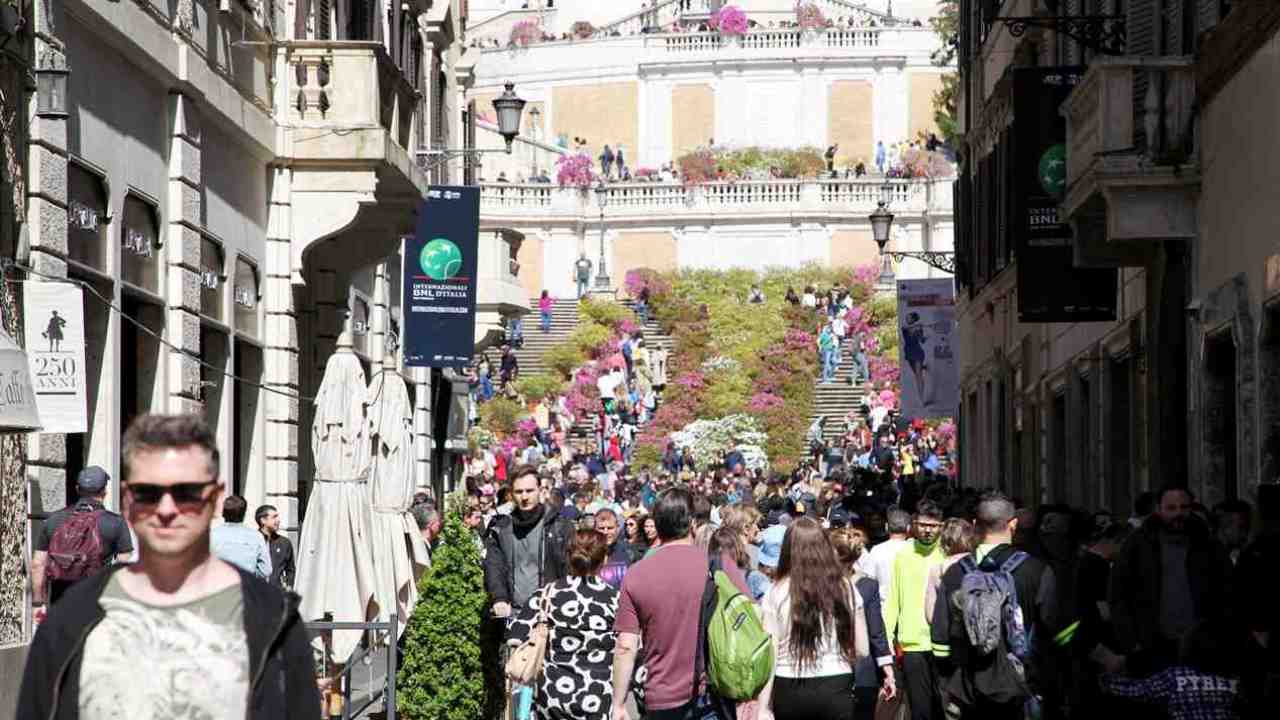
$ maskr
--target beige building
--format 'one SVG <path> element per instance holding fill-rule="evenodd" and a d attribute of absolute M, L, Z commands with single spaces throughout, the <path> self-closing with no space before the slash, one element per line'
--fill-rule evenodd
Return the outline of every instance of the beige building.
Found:
<path fill-rule="evenodd" d="M 22 559 L 5 556 L 3 607 L 0 617 L 0 697 L 12 698 L 30 631 L 25 571 L 27 530 L 74 498 L 74 476 L 86 465 L 101 465 L 113 476 L 107 506 L 119 508 L 120 438 L 131 418 L 146 411 L 202 413 L 217 431 L 227 490 L 279 508 L 285 531 L 297 537 L 311 479 L 311 400 L 340 330 L 350 329 L 366 372 L 396 348 L 399 313 L 399 239 L 413 232 L 419 202 L 430 183 L 463 182 L 462 175 L 426 151 L 462 146 L 462 91 L 472 78 L 461 48 L 464 3 L 457 0 L 382 1 L 372 14 L 353 13 L 338 26 L 333 3 L 273 0 L 34 0 L 25 27 L 8 48 L 34 67 L 37 87 L 25 96 L 11 73 L 4 88 L 5 113 L 16 110 L 16 131 L 5 128 L 5 148 L 28 168 L 15 203 L 2 202 L 4 255 L 31 271 L 9 273 L 30 283 L 69 279 L 84 285 L 87 433 L 35 433 L 26 438 L 26 487 L 32 526 L 19 516 L 5 514 L 4 549 L 21 547 Z M 426 373 L 403 368 L 414 401 L 420 487 L 430 483 L 431 387 Z M 488 242 L 480 258 L 509 253 Z M 6 172 L 6 191 L 16 187 Z"/>
<path fill-rule="evenodd" d="M 1207 506 L 1232 498 L 1254 500 L 1259 482 L 1274 482 L 1280 470 L 1275 417 L 1280 407 L 1272 335 L 1276 245 L 1267 235 L 1275 212 L 1265 198 L 1273 183 L 1267 165 L 1274 144 L 1268 100 L 1272 95 L 1277 7 L 1269 2 L 1216 3 L 1144 0 L 1105 4 L 1104 12 L 1125 12 L 1128 41 L 1111 56 L 1081 45 L 1056 29 L 1031 29 L 1019 38 L 971 2 L 961 35 L 962 113 L 971 158 L 957 200 L 963 348 L 962 471 L 968 484 L 1002 488 L 1029 502 L 1064 502 L 1128 515 L 1136 493 L 1168 483 L 1186 483 Z M 1065 127 L 1064 191 L 1056 201 L 1056 218 L 1069 224 L 1066 246 L 1070 260 L 1060 271 L 1026 272 L 1028 249 L 1014 206 L 1019 125 L 1014 67 L 1074 68 L 1083 70 L 1056 107 Z M 1029 289 L 1083 285 L 1081 272 L 1114 271 L 1113 319 L 1094 322 L 1020 322 Z M 1032 15 L 1031 2 L 1006 3 L 999 16 Z M 1063 291 L 1054 310 L 1070 315 L 1061 298 L 1073 292 Z"/>

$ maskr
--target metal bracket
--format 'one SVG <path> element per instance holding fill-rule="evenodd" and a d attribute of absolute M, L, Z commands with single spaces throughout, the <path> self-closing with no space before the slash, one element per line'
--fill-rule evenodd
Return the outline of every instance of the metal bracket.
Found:
<path fill-rule="evenodd" d="M 1057 32 L 1075 40 L 1083 46 L 1107 55 L 1124 55 L 1127 37 L 1125 18 L 1119 15 L 1090 15 L 1088 16 L 1014 16 L 992 18 L 993 22 L 1000 22 L 1005 24 L 1011 36 L 1020 37 L 1031 27 L 1043 28 Z"/>
<path fill-rule="evenodd" d="M 882 253 L 898 263 L 906 259 L 912 259 L 920 261 L 950 275 L 955 273 L 955 253 L 938 251 L 896 251 L 886 250 Z"/>
<path fill-rule="evenodd" d="M 419 167 L 426 173 L 450 161 L 455 159 L 490 153 L 500 153 L 511 154 L 511 149 L 491 148 L 470 148 L 466 149 L 440 149 L 420 150 L 416 152 Z"/>

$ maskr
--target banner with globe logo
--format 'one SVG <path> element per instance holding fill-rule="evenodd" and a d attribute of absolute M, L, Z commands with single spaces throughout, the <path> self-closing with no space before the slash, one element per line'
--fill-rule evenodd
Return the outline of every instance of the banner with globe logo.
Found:
<path fill-rule="evenodd" d="M 476 288 L 479 223 L 479 189 L 474 187 L 441 187 L 432 187 L 420 207 L 415 235 L 405 239 L 402 258 L 402 325 L 404 362 L 406 366 L 439 367 L 461 367 L 470 361 L 474 347 Z"/>
<path fill-rule="evenodd" d="M 1015 68 L 1012 82 L 1013 126 L 999 148 L 978 161 L 981 174 L 996 182 L 982 213 L 986 215 L 987 241 L 1001 248 L 1011 245 L 1017 259 L 1019 321 L 1024 322 L 1078 322 L 1115 320 L 1117 275 L 1115 268 L 1077 267 L 1072 227 L 1058 210 L 1066 194 L 1068 161 L 1065 120 L 1060 109 L 1083 77 L 1083 67 Z M 1006 231 L 1012 243 L 1003 242 Z M 994 189 L 1004 190 L 1002 199 Z"/>

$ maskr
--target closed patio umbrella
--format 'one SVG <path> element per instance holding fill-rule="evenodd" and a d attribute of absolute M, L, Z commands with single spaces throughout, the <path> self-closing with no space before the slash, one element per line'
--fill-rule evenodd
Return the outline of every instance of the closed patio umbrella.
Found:
<path fill-rule="evenodd" d="M 368 402 L 366 380 L 362 365 L 352 349 L 350 333 L 345 332 L 338 338 L 337 349 L 329 359 L 315 401 L 315 414 L 312 427 L 312 449 L 315 461 L 314 480 L 300 540 L 296 590 L 302 597 L 300 611 L 304 620 L 315 620 L 330 612 L 338 622 L 362 622 L 378 617 L 377 576 L 372 556 L 371 511 L 368 489 L 371 449 L 366 408 Z M 361 638 L 358 631 L 338 631 L 333 634 L 334 659 L 344 663 Z"/>
<path fill-rule="evenodd" d="M 413 476 L 415 461 L 413 427 L 413 409 L 404 380 L 397 371 L 395 359 L 389 355 L 369 386 L 369 428 L 373 443 L 373 457 L 368 490 L 372 512 L 371 532 L 379 619 L 386 620 L 393 611 L 399 616 L 401 633 L 417 599 L 417 581 L 429 566 L 429 552 L 413 518 L 408 513 L 415 492 Z"/>

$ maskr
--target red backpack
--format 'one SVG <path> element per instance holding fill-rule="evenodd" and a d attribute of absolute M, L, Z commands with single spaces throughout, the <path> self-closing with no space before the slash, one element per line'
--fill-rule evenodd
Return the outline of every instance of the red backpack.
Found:
<path fill-rule="evenodd" d="M 46 567 L 46 578 L 52 580 L 74 582 L 93 574 L 103 567 L 103 545 L 99 525 L 103 511 L 99 509 L 76 509 L 54 532 L 47 550 L 49 561 Z"/>

